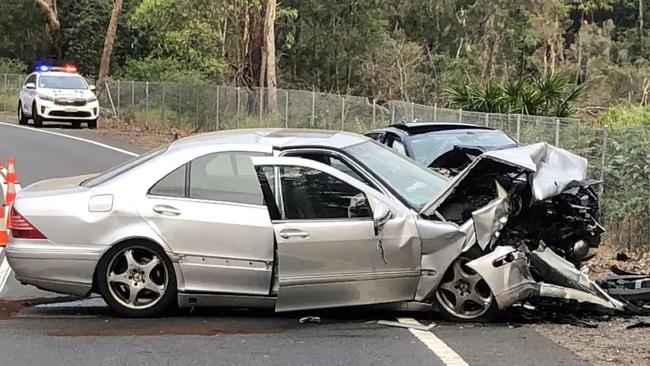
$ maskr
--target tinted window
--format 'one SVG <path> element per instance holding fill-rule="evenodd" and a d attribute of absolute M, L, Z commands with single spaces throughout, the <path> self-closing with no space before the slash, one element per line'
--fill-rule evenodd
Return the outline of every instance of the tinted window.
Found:
<path fill-rule="evenodd" d="M 364 193 L 345 182 L 324 172 L 310 168 L 291 166 L 281 166 L 279 170 L 284 207 L 284 219 L 329 219 L 352 218 L 366 218 L 372 216 L 370 208 Z"/>
<path fill-rule="evenodd" d="M 103 173 L 92 178 L 88 179 L 81 183 L 81 186 L 88 187 L 93 187 L 106 182 L 118 176 L 123 173 L 132 169 L 164 153 L 167 149 L 168 145 L 165 146 L 147 153 L 125 162 Z"/>
<path fill-rule="evenodd" d="M 185 197 L 186 193 L 186 165 L 183 165 L 172 172 L 165 177 L 152 187 L 149 193 L 155 195 L 173 197 Z"/>
<path fill-rule="evenodd" d="M 86 84 L 82 77 L 76 76 L 50 76 L 42 75 L 39 79 L 39 88 L 60 89 L 73 89 L 77 90 L 82 89 L 87 89 Z"/>
<path fill-rule="evenodd" d="M 366 136 L 374 140 L 379 140 L 379 139 L 381 135 L 380 133 L 368 133 L 364 136 Z"/>
<path fill-rule="evenodd" d="M 262 205 L 263 201 L 262 191 L 250 158 L 254 154 L 248 153 L 237 153 L 226 152 L 210 154 L 193 160 L 190 166 L 190 190 L 189 194 L 191 198 L 229 202 Z"/>
<path fill-rule="evenodd" d="M 25 82 L 25 84 L 30 83 L 36 84 L 36 75 L 34 74 L 35 75 L 30 75 Z"/>

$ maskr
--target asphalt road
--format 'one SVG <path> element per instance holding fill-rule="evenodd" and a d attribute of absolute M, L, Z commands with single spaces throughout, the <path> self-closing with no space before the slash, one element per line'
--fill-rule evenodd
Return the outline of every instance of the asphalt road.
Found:
<path fill-rule="evenodd" d="M 588 364 L 572 353 L 538 334 L 529 325 L 515 326 L 506 323 L 487 325 L 464 325 L 443 322 L 433 312 L 417 312 L 374 307 L 277 314 L 266 311 L 215 309 L 199 309 L 194 312 L 182 311 L 163 319 L 121 319 L 113 316 L 99 297 L 75 301 L 18 284 L 12 276 L 0 293 L 0 365 L 159 365 L 163 364 L 196 365 L 239 364 L 310 365 L 519 365 L 580 365 Z M 52 132 L 106 142 L 95 131 L 52 128 L 37 130 L 0 124 L 0 159 L 13 154 L 16 158 L 17 173 L 23 186 L 45 179 L 101 171 L 131 157 L 126 154 L 86 142 L 44 132 Z M 377 325 L 376 319 L 394 320 L 398 317 L 416 318 L 422 324 L 436 323 L 431 333 Z M 297 319 L 306 315 L 317 315 L 323 319 L 320 324 L 300 324 Z M 139 151 L 138 147 L 121 145 L 132 151 Z"/>

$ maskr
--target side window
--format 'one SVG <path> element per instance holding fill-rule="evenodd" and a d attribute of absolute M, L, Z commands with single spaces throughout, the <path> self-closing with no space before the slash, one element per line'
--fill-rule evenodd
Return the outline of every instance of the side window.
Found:
<path fill-rule="evenodd" d="M 333 156 L 329 154 L 321 153 L 317 153 L 302 153 L 288 154 L 288 156 L 294 156 L 312 160 L 319 162 L 332 167 L 351 176 L 356 179 L 364 183 L 373 188 L 378 189 L 375 185 L 364 177 L 359 174 L 346 162 L 338 157 Z"/>
<path fill-rule="evenodd" d="M 281 166 L 279 170 L 282 194 L 284 206 L 284 219 L 330 219 L 353 218 L 367 218 L 372 217 L 371 209 L 364 193 L 340 179 L 318 170 L 304 167 L 292 166 Z"/>
<path fill-rule="evenodd" d="M 153 195 L 171 197 L 186 197 L 186 177 L 187 163 L 167 175 L 157 183 L 150 189 L 149 194 Z"/>
<path fill-rule="evenodd" d="M 189 193 L 190 198 L 259 205 L 263 205 L 263 196 L 257 176 L 250 157 L 257 154 L 242 152 L 225 152 L 206 155 L 193 160 L 190 164 Z"/>
<path fill-rule="evenodd" d="M 29 83 L 37 84 L 36 83 L 36 78 L 37 78 L 36 74 L 31 74 L 26 80 L 24 84 L 25 85 Z"/>
<path fill-rule="evenodd" d="M 380 139 L 381 135 L 381 133 L 368 133 L 364 135 L 374 140 L 378 141 Z"/>
<path fill-rule="evenodd" d="M 396 135 L 392 133 L 388 135 L 387 140 L 387 145 L 397 152 L 403 155 L 407 155 L 405 147 L 400 138 Z"/>

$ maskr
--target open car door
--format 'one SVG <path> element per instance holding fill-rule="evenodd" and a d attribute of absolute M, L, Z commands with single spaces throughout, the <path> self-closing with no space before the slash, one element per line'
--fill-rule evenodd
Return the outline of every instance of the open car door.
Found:
<path fill-rule="evenodd" d="M 391 201 L 379 192 L 350 176 L 327 165 L 309 159 L 286 157 L 252 157 L 265 197 L 265 202 L 270 209 L 277 248 L 277 256 L 279 263 L 279 292 L 275 310 L 280 311 L 358 305 L 412 300 L 419 277 L 420 245 L 413 214 L 409 209 L 399 203 Z"/>

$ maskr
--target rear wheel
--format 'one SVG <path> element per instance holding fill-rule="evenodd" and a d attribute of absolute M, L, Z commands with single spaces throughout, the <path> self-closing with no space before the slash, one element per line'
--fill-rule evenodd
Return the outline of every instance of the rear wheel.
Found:
<path fill-rule="evenodd" d="M 88 128 L 92 129 L 96 129 L 97 127 L 97 119 L 93 119 L 95 120 L 88 121 Z"/>
<path fill-rule="evenodd" d="M 111 309 L 120 315 L 128 317 L 153 317 L 161 315 L 174 304 L 177 299 L 177 290 L 175 273 L 171 261 L 160 247 L 147 242 L 127 242 L 112 248 L 100 261 L 97 271 L 97 288 L 104 299 Z"/>
<path fill-rule="evenodd" d="M 436 300 L 443 315 L 450 320 L 468 322 L 488 322 L 494 320 L 498 314 L 498 308 L 491 290 L 485 281 L 481 276 L 466 265 L 471 259 L 464 257 L 459 257 L 452 264 L 443 277 L 442 281 L 436 291 Z"/>
<path fill-rule="evenodd" d="M 19 101 L 17 111 L 18 121 L 20 125 L 26 125 L 28 122 L 28 118 L 24 115 L 22 105 Z"/>
<path fill-rule="evenodd" d="M 42 118 L 38 113 L 37 106 L 35 102 L 32 107 L 32 112 L 34 124 L 35 127 L 42 127 L 43 123 L 43 119 Z"/>

